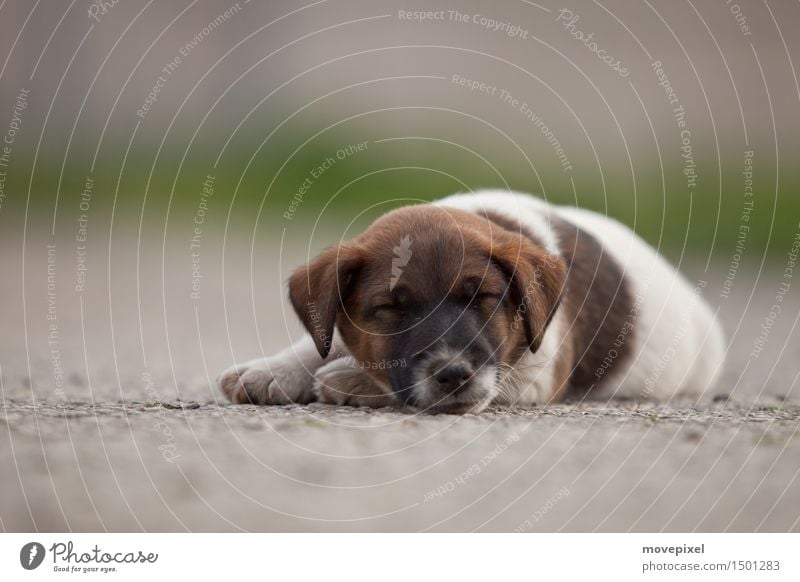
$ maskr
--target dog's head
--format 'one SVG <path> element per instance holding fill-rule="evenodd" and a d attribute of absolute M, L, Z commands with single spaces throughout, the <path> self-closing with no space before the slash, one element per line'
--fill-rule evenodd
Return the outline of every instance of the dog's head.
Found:
<path fill-rule="evenodd" d="M 548 253 L 517 229 L 503 222 L 463 211 L 429 205 L 403 207 L 380 218 L 359 237 L 330 248 L 292 275 L 288 284 L 291 302 L 324 359 L 329 353 L 335 325 L 352 355 L 376 381 L 392 389 L 402 403 L 428 411 L 461 413 L 481 411 L 497 396 L 502 368 L 515 364 L 527 349 L 536 352 L 560 299 L 567 269 L 562 259 Z"/>

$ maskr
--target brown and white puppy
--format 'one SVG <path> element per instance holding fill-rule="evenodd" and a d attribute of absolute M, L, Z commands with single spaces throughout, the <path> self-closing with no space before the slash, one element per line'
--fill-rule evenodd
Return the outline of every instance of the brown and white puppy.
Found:
<path fill-rule="evenodd" d="M 230 367 L 219 378 L 220 389 L 234 402 L 265 404 L 318 401 L 359 406 L 403 405 L 430 412 L 477 413 L 491 404 L 522 406 L 556 401 L 566 397 L 667 399 L 679 395 L 699 396 L 713 384 L 724 360 L 724 336 L 712 312 L 700 297 L 701 286 L 694 287 L 628 228 L 604 216 L 583 210 L 550 205 L 529 195 L 484 190 L 475 194 L 451 196 L 435 203 L 401 208 L 384 215 L 355 239 L 330 248 L 293 274 L 288 284 L 291 303 L 310 335 L 276 356 Z"/>

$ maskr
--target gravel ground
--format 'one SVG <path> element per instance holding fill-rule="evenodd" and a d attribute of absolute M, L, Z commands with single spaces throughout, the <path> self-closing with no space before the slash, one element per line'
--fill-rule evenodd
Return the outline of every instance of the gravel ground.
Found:
<path fill-rule="evenodd" d="M 567 404 L 529 410 L 494 410 L 473 417 L 413 415 L 399 411 L 307 406 L 268 407 L 232 406 L 219 400 L 210 380 L 231 362 L 274 352 L 301 333 L 284 301 L 282 283 L 289 269 L 305 257 L 307 244 L 285 233 L 279 245 L 274 233 L 255 236 L 256 245 L 271 251 L 250 264 L 250 238 L 228 242 L 225 258 L 212 232 L 205 238 L 198 295 L 192 296 L 192 261 L 184 238 L 138 244 L 128 231 L 110 240 L 98 232 L 90 250 L 85 288 L 79 290 L 74 243 L 29 233 L 22 264 L 22 238 L 4 233 L 3 273 L 17 274 L 1 280 L 0 378 L 3 410 L 0 414 L 0 528 L 7 531 L 241 531 L 800 531 L 800 394 L 796 387 L 800 342 L 795 330 L 800 304 L 793 288 L 785 296 L 780 317 L 771 321 L 769 314 L 783 276 L 780 264 L 759 272 L 758 264 L 741 269 L 727 298 L 720 293 L 726 276 L 690 265 L 683 270 L 708 282 L 707 297 L 719 310 L 731 338 L 729 364 L 714 400 L 695 408 L 681 403 Z M 752 355 L 758 337 L 766 338 L 763 352 Z M 48 274 L 48 255 L 55 265 Z"/>

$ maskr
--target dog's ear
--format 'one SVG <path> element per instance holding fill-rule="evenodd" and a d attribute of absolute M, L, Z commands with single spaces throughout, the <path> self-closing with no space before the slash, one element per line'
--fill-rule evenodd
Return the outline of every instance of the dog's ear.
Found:
<path fill-rule="evenodd" d="M 295 311 L 305 327 L 312 337 L 316 347 L 322 358 L 326 358 L 330 350 L 337 313 L 341 307 L 348 291 L 352 286 L 358 271 L 362 265 L 363 256 L 358 247 L 345 243 L 338 246 L 329 247 L 308 264 L 297 269 L 291 276 L 288 284 L 290 300 Z"/>
<path fill-rule="evenodd" d="M 506 274 L 510 282 L 510 296 L 515 305 L 514 322 L 523 326 L 530 350 L 535 353 L 540 347 L 544 334 L 560 303 L 566 282 L 567 266 L 561 257 L 546 252 L 539 248 L 528 238 L 519 234 L 513 234 L 509 240 L 494 244 L 491 253 L 494 260 Z"/>

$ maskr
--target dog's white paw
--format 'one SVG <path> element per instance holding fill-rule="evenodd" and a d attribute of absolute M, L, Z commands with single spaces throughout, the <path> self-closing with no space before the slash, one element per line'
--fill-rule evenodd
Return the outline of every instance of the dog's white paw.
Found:
<path fill-rule="evenodd" d="M 273 404 L 308 403 L 314 399 L 312 390 L 313 376 L 296 357 L 289 355 L 278 355 L 231 366 L 221 374 L 217 380 L 218 387 L 230 401 L 237 404 Z"/>
<path fill-rule="evenodd" d="M 313 392 L 319 402 L 337 405 L 361 406 L 377 408 L 396 405 L 398 401 L 388 389 L 384 389 L 359 367 L 352 357 L 344 357 L 332 361 L 319 368 L 314 377 Z"/>

